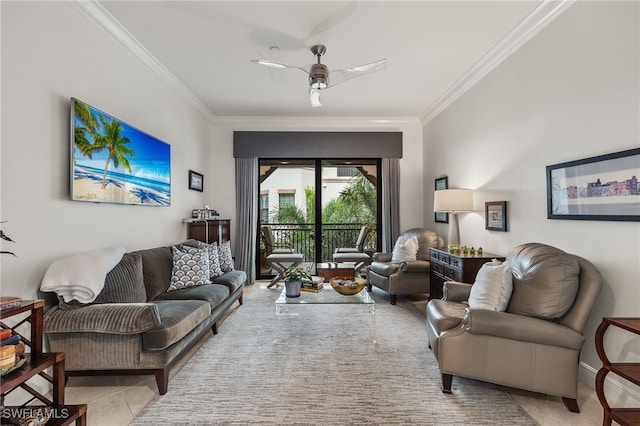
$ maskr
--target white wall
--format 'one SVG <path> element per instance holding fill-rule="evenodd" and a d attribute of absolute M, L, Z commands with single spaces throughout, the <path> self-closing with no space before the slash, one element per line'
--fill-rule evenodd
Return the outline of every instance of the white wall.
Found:
<path fill-rule="evenodd" d="M 18 244 L 3 244 L 3 249 L 15 251 L 19 257 L 2 256 L 1 262 L 2 293 L 35 298 L 41 279 L 49 264 L 55 259 L 82 251 L 122 244 L 127 250 L 164 245 L 185 238 L 185 227 L 180 222 L 181 218 L 190 216 L 191 209 L 207 204 L 232 220 L 232 236 L 235 236 L 235 166 L 233 154 L 233 130 L 294 130 L 327 131 L 331 130 L 402 131 L 405 156 L 401 161 L 401 228 L 420 226 L 423 222 L 422 129 L 417 119 L 289 119 L 214 120 L 191 101 L 185 100 L 184 91 L 170 85 L 114 37 L 85 16 L 86 10 L 67 2 L 2 2 L 2 89 L 1 202 L 0 219 L 8 221 L 2 228 Z M 172 206 L 167 208 L 74 202 L 69 198 L 69 131 L 70 115 L 69 98 L 73 96 L 173 145 L 172 146 Z M 187 172 L 189 168 L 205 174 L 205 193 L 187 190 Z"/>
<path fill-rule="evenodd" d="M 475 212 L 461 215 L 460 228 L 463 244 L 481 246 L 488 251 L 505 255 L 516 244 L 534 241 L 549 244 L 591 260 L 601 271 L 605 282 L 600 299 L 586 329 L 581 377 L 591 385 L 595 372 L 602 365 L 594 349 L 594 331 L 603 316 L 640 316 L 640 223 L 631 222 L 547 220 L 545 166 L 628 149 L 640 147 L 640 35 L 639 31 L 640 11 L 638 2 L 577 2 L 442 113 L 424 126 L 425 154 L 424 187 L 432 189 L 434 177 L 448 175 L 450 187 L 475 189 Z M 612 332 L 605 345 L 612 359 L 639 360 L 640 342 L 627 334 Z M 489 232 L 484 229 L 484 201 L 508 201 L 508 232 Z M 431 215 L 426 225 L 435 226 L 442 235 L 446 235 L 446 224 L 433 224 Z M 432 211 L 432 197 L 425 197 L 425 211 Z"/>
<path fill-rule="evenodd" d="M 418 119 L 390 119 L 386 120 L 359 118 L 307 119 L 273 119 L 253 118 L 237 119 L 218 119 L 215 126 L 212 147 L 217 153 L 211 157 L 210 169 L 215 170 L 215 175 L 211 173 L 207 183 L 212 189 L 213 198 L 210 203 L 223 216 L 232 218 L 236 216 L 235 207 L 235 187 L 229 184 L 228 176 L 234 176 L 235 166 L 233 159 L 233 131 L 403 131 L 403 157 L 400 162 L 401 174 L 400 215 L 401 229 L 424 225 L 423 203 L 424 196 L 422 152 L 422 129 Z M 235 234 L 236 225 L 232 222 L 232 234 Z"/>
<path fill-rule="evenodd" d="M 18 243 L 3 246 L 4 250 L 12 249 L 19 257 L 1 256 L 2 294 L 34 298 L 47 266 L 57 258 L 83 251 L 121 244 L 128 250 L 153 247 L 183 240 L 187 234 L 181 218 L 190 216 L 190 209 L 204 205 L 206 199 L 201 193 L 187 190 L 188 169 L 203 171 L 208 167 L 202 154 L 212 137 L 213 120 L 170 87 L 120 43 L 92 23 L 68 2 L 2 2 L 2 72 L 1 219 L 7 221 L 1 228 Z M 70 112 L 69 99 L 72 95 L 172 145 L 172 194 L 171 207 L 134 206 L 70 201 L 69 190 L 70 169 L 69 152 Z"/>

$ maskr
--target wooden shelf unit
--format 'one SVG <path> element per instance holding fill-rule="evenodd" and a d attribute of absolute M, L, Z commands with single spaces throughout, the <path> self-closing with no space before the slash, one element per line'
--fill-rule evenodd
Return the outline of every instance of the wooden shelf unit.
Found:
<path fill-rule="evenodd" d="M 611 363 L 606 354 L 604 347 L 604 336 L 607 330 L 610 326 L 614 326 L 635 334 L 640 335 L 640 318 L 624 317 L 616 318 L 608 317 L 604 317 L 597 330 L 595 337 L 595 343 L 597 354 L 603 363 L 603 367 L 599 370 L 596 376 L 595 387 L 598 398 L 604 410 L 603 417 L 603 425 L 611 425 L 613 420 L 622 425 L 636 425 L 640 424 L 640 408 L 613 408 L 608 404 L 604 390 L 604 384 L 607 374 L 610 372 L 619 376 L 640 387 L 640 363 L 627 362 Z"/>
<path fill-rule="evenodd" d="M 54 408 L 53 416 L 46 425 L 68 425 L 75 421 L 76 425 L 82 426 L 86 425 L 86 404 L 74 405 L 64 405 L 64 388 L 65 384 L 64 353 L 42 353 L 43 335 L 43 316 L 44 300 L 23 300 L 19 306 L 8 308 L 0 311 L 0 320 L 24 313 L 31 312 L 29 316 L 11 326 L 0 321 L 0 329 L 11 329 L 13 333 L 19 335 L 26 346 L 30 347 L 30 352 L 25 354 L 26 359 L 24 364 L 19 368 L 1 377 L 0 391 L 3 402 L 5 396 L 20 388 L 32 395 L 31 399 L 21 406 L 4 407 L 2 421 L 16 424 L 20 421 L 19 413 L 25 413 L 46 406 Z M 31 379 L 38 375 L 53 384 L 52 399 L 47 398 L 27 383 Z M 30 323 L 30 339 L 17 332 L 17 328 L 27 323 Z M 49 375 L 46 371 L 49 367 L 53 369 L 53 374 Z M 35 400 L 44 405 L 30 405 Z"/>
<path fill-rule="evenodd" d="M 187 224 L 187 239 L 193 239 L 210 244 L 216 242 L 220 245 L 225 242 L 230 240 L 230 219 L 183 219 L 183 223 Z"/>

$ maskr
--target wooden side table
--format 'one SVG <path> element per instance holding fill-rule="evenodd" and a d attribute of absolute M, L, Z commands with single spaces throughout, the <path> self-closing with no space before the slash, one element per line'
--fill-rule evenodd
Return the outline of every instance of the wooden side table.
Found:
<path fill-rule="evenodd" d="M 604 409 L 603 425 L 611 425 L 613 420 L 622 425 L 636 425 L 640 424 L 640 408 L 613 408 L 608 404 L 604 390 L 604 384 L 606 375 L 610 372 L 619 376 L 640 387 L 640 363 L 623 362 L 619 363 L 611 363 L 605 352 L 604 345 L 604 336 L 609 326 L 614 326 L 635 334 L 640 335 L 640 318 L 618 318 L 604 317 L 597 330 L 595 337 L 595 344 L 598 356 L 603 361 L 603 367 L 597 372 L 595 384 L 596 393 L 600 402 Z"/>
<path fill-rule="evenodd" d="M 451 254 L 446 249 L 430 248 L 430 289 L 429 300 L 442 298 L 444 282 L 449 281 L 454 281 L 472 284 L 475 280 L 477 273 L 483 264 L 489 262 L 493 259 L 504 260 L 505 258 L 497 255 L 485 252 L 482 256 L 475 255 Z"/>
<path fill-rule="evenodd" d="M 26 405 L 37 400 L 49 407 L 53 407 L 53 416 L 46 425 L 68 425 L 75 421 L 76 425 L 81 426 L 86 425 L 86 404 L 74 405 L 64 405 L 64 395 L 65 377 L 64 362 L 65 354 L 61 352 L 42 353 L 43 312 L 44 300 L 22 300 L 20 306 L 8 308 L 0 311 L 0 320 L 30 311 L 29 316 L 11 327 L 0 321 L 0 328 L 13 330 L 14 334 L 20 335 L 21 339 L 30 350 L 26 357 L 29 362 L 3 376 L 0 385 L 1 399 L 16 389 L 21 388 L 33 396 L 24 406 L 14 407 L 3 407 L 2 420 L 16 421 L 42 407 L 35 405 Z M 53 384 L 52 399 L 47 398 L 26 382 L 36 376 L 40 376 Z M 16 328 L 25 323 L 30 323 L 30 338 L 21 335 L 17 332 Z M 53 374 L 46 373 L 47 368 L 52 368 Z"/>

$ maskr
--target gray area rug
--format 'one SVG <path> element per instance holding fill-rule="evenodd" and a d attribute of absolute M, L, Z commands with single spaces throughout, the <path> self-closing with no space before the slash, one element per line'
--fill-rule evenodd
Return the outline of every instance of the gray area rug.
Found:
<path fill-rule="evenodd" d="M 387 293 L 374 289 L 376 343 L 367 340 L 366 312 L 327 305 L 312 308 L 296 317 L 276 319 L 274 303 L 282 289 L 252 288 L 245 296 L 245 302 L 220 325 L 219 334 L 207 340 L 170 382 L 167 394 L 155 397 L 133 421 L 132 425 L 185 424 L 196 425 L 231 424 L 268 424 L 369 425 L 373 424 L 452 425 L 537 425 L 535 421 L 499 386 L 454 376 L 452 394 L 443 394 L 440 389 L 440 376 L 436 361 L 427 344 L 424 314 L 412 302 L 400 297 L 396 306 L 389 305 Z M 274 336 L 283 337 L 287 344 L 274 344 Z"/>

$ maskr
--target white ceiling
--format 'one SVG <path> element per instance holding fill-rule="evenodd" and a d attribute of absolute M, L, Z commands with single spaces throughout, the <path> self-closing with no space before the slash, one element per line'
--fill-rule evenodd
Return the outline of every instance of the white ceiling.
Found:
<path fill-rule="evenodd" d="M 220 117 L 422 117 L 435 107 L 439 100 L 465 79 L 493 52 L 494 56 L 504 42 L 543 1 L 287 1 L 100 1 L 101 5 L 214 115 Z M 309 49 L 313 44 L 325 44 L 328 50 L 322 61 L 331 70 L 353 67 L 382 58 L 387 58 L 386 69 L 353 79 L 321 92 L 322 108 L 312 108 L 309 101 L 307 75 L 298 69 L 273 69 L 250 63 L 251 59 L 264 58 L 306 67 L 316 61 Z M 273 51 L 270 46 L 278 46 L 279 50 Z"/>

